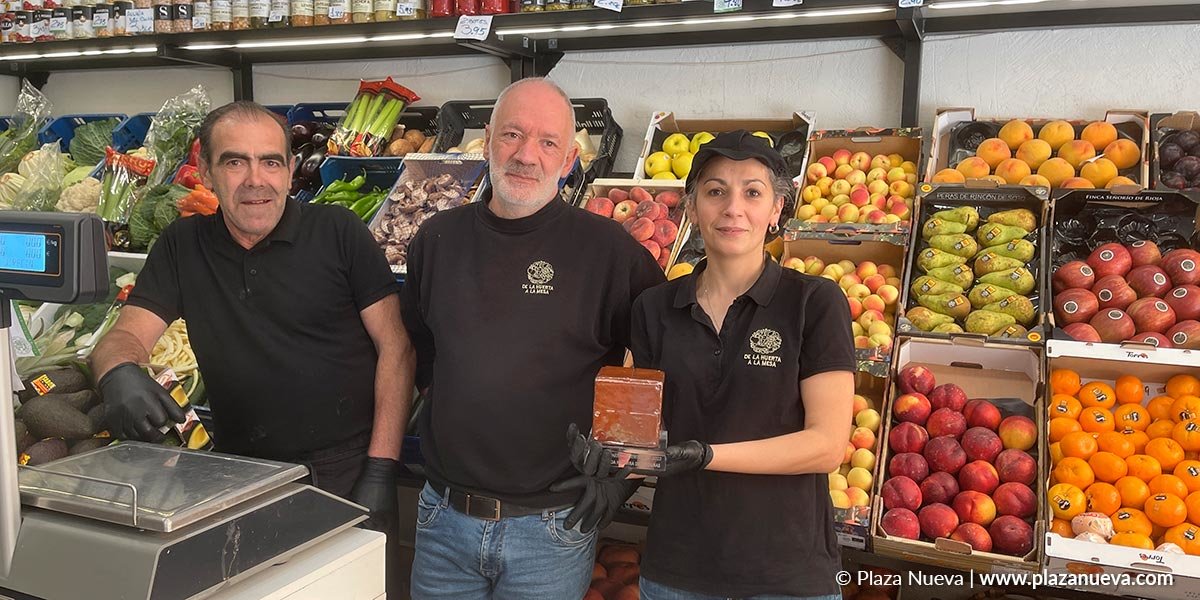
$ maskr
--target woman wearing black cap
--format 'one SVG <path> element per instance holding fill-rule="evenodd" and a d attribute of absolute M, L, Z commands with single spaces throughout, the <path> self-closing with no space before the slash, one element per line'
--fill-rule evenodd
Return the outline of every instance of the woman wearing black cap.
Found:
<path fill-rule="evenodd" d="M 703 237 L 708 258 L 691 274 L 645 291 L 633 306 L 632 351 L 636 366 L 665 371 L 664 420 L 671 443 L 665 473 L 660 472 L 642 566 L 641 600 L 772 599 L 841 597 L 834 575 L 841 569 L 826 475 L 840 466 L 850 430 L 854 363 L 848 304 L 835 283 L 779 267 L 762 249 L 768 230 L 775 232 L 785 198 L 794 192 L 782 158 L 762 139 L 739 130 L 720 135 L 696 152 L 684 200 L 688 216 Z M 572 443 L 577 458 L 599 448 L 578 435 Z"/>

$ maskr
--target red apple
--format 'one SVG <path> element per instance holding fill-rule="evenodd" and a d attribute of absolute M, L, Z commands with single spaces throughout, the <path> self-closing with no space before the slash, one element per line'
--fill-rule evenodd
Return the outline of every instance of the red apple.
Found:
<path fill-rule="evenodd" d="M 951 436 L 956 439 L 961 438 L 963 434 L 967 429 L 966 422 L 961 412 L 948 408 L 940 408 L 932 413 L 926 424 L 927 430 L 931 438 L 943 436 Z"/>
<path fill-rule="evenodd" d="M 888 474 L 892 477 L 906 477 L 918 483 L 922 482 L 929 474 L 929 467 L 927 462 L 921 454 L 911 453 L 901 453 L 893 456 L 888 465 Z"/>
<path fill-rule="evenodd" d="M 1087 323 L 1074 323 L 1063 328 L 1065 333 L 1073 340 L 1085 342 L 1101 342 L 1102 340 L 1099 334 L 1094 327 Z"/>
<path fill-rule="evenodd" d="M 1178 323 L 1165 334 L 1171 341 L 1173 347 L 1178 348 L 1195 350 L 1200 349 L 1200 322 L 1193 320 L 1186 320 Z"/>
<path fill-rule="evenodd" d="M 1147 332 L 1162 333 L 1174 326 L 1177 320 L 1174 312 L 1166 302 L 1157 298 L 1142 298 L 1132 303 L 1127 310 L 1127 314 L 1133 321 L 1136 332 Z"/>
<path fill-rule="evenodd" d="M 1066 289 L 1079 288 L 1090 289 L 1095 283 L 1095 274 L 1091 267 L 1084 261 L 1075 260 L 1067 263 L 1058 268 L 1053 275 L 1052 282 L 1053 291 L 1057 293 Z"/>
<path fill-rule="evenodd" d="M 960 413 L 968 398 L 962 388 L 955 384 L 951 383 L 947 383 L 938 386 L 933 389 L 929 396 L 931 407 L 935 410 L 943 408 L 948 408 Z"/>
<path fill-rule="evenodd" d="M 1145 265 L 1158 265 L 1161 260 L 1161 255 L 1158 247 L 1155 242 L 1142 240 L 1143 241 L 1136 241 L 1129 245 L 1128 249 L 1131 255 L 1132 263 L 1134 267 Z"/>
<path fill-rule="evenodd" d="M 1055 313 L 1061 326 L 1071 325 L 1069 324 L 1089 321 L 1099 309 L 1099 302 L 1095 294 L 1088 289 L 1072 288 L 1056 293 L 1054 297 Z"/>
<path fill-rule="evenodd" d="M 929 438 L 927 431 L 922 427 L 914 423 L 903 422 L 890 429 L 888 436 L 889 446 L 893 452 L 902 453 L 921 453 Z"/>
<path fill-rule="evenodd" d="M 904 368 L 899 374 L 899 384 L 902 392 L 906 394 L 915 392 L 925 395 L 930 394 L 936 385 L 935 377 L 931 371 L 926 367 L 917 365 Z"/>
<path fill-rule="evenodd" d="M 1148 344 L 1156 347 L 1165 348 L 1173 348 L 1174 346 L 1164 334 L 1152 332 L 1145 332 L 1141 333 L 1137 333 L 1126 341 Z"/>
<path fill-rule="evenodd" d="M 998 428 L 1002 420 L 1000 411 L 996 406 L 985 400 L 981 399 L 974 399 L 968 401 L 964 407 L 963 413 L 969 427 L 982 427 L 994 431 Z"/>
<path fill-rule="evenodd" d="M 1096 294 L 1101 309 L 1117 308 L 1123 310 L 1129 306 L 1137 297 L 1137 292 L 1133 290 L 1121 275 L 1108 275 L 1099 279 L 1093 287 L 1091 291 Z"/>
<path fill-rule="evenodd" d="M 637 206 L 637 204 L 631 200 L 627 199 L 616 204 L 613 210 L 613 219 L 619 223 L 624 223 L 629 220 L 634 216 Z"/>
<path fill-rule="evenodd" d="M 1132 258 L 1129 251 L 1119 243 L 1106 243 L 1095 249 L 1087 258 L 1087 262 L 1094 272 L 1097 278 L 1102 278 L 1109 275 L 1117 275 L 1124 276 L 1132 268 Z"/>
<path fill-rule="evenodd" d="M 951 474 L 943 472 L 937 472 L 929 475 L 920 485 L 923 499 L 926 504 L 938 503 L 949 504 L 960 491 L 956 478 Z"/>
<path fill-rule="evenodd" d="M 1171 289 L 1171 283 L 1165 271 L 1157 266 L 1149 265 L 1141 265 L 1133 268 L 1126 276 L 1127 283 L 1137 294 L 1139 298 L 1152 297 L 1160 298 Z"/>
<path fill-rule="evenodd" d="M 1200 287 L 1193 285 L 1182 285 L 1168 292 L 1162 299 L 1174 310 L 1178 320 L 1200 320 Z"/>
<path fill-rule="evenodd" d="M 1132 319 L 1123 311 L 1119 309 L 1100 310 L 1089 322 L 1100 337 L 1101 341 L 1108 343 L 1118 343 L 1127 339 L 1136 333 L 1136 327 Z"/>
<path fill-rule="evenodd" d="M 1195 285 L 1200 283 L 1200 252 L 1185 248 L 1169 251 L 1163 258 L 1160 265 L 1168 275 L 1176 286 L 1185 285 Z"/>
<path fill-rule="evenodd" d="M 589 199 L 585 208 L 590 212 L 604 217 L 611 218 L 613 214 L 613 210 L 615 206 L 611 199 L 601 196 L 596 196 Z"/>

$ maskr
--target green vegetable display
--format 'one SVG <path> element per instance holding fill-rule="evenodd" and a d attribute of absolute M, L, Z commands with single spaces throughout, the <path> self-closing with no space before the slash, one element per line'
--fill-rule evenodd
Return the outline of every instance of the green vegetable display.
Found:
<path fill-rule="evenodd" d="M 76 128 L 69 144 L 69 150 L 72 157 L 78 164 L 95 166 L 105 159 L 105 148 L 113 144 L 112 133 L 120 122 L 118 118 L 110 118 L 86 123 Z"/>
<path fill-rule="evenodd" d="M 323 190 L 312 200 L 312 204 L 336 204 L 349 209 L 357 215 L 365 222 L 369 222 L 387 197 L 387 190 L 375 187 L 369 192 L 361 191 L 365 184 L 366 180 L 364 175 L 360 175 L 351 180 L 339 180 L 333 182 Z"/>
<path fill-rule="evenodd" d="M 148 189 L 143 197 L 134 208 L 129 220 L 130 244 L 132 250 L 148 252 L 162 231 L 179 216 L 176 201 L 191 193 L 187 188 L 174 184 L 163 184 Z"/>
<path fill-rule="evenodd" d="M 145 144 L 156 163 L 147 180 L 147 185 L 154 186 L 166 182 L 189 153 L 194 139 L 204 118 L 209 112 L 210 101 L 202 86 L 198 86 L 187 92 L 167 100 L 152 119 L 150 128 L 146 137 Z"/>
<path fill-rule="evenodd" d="M 13 116 L 13 125 L 8 129 L 0 133 L 0 174 L 15 172 L 21 159 L 37 145 L 37 132 L 51 113 L 51 104 L 41 92 L 26 80 L 22 85 Z"/>

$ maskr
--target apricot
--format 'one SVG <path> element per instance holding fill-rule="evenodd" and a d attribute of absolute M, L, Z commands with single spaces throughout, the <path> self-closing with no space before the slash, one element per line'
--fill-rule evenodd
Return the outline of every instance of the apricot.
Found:
<path fill-rule="evenodd" d="M 1064 180 L 1059 187 L 1067 189 L 1094 189 L 1095 186 L 1088 180 L 1082 177 L 1074 177 Z"/>
<path fill-rule="evenodd" d="M 1111 160 L 1102 157 L 1083 165 L 1080 170 L 1080 176 L 1088 180 L 1097 188 L 1104 188 L 1113 178 L 1117 176 L 1118 170 L 1115 164 Z"/>
<path fill-rule="evenodd" d="M 1135 186 L 1139 184 L 1127 177 L 1121 176 L 1115 176 L 1105 185 L 1106 189 L 1112 189 L 1118 186 Z"/>
<path fill-rule="evenodd" d="M 1086 161 L 1090 160 L 1096 156 L 1096 148 L 1089 142 L 1081 140 L 1074 140 L 1066 143 L 1058 151 L 1058 157 L 1064 159 L 1074 168 L 1078 171 Z"/>
<path fill-rule="evenodd" d="M 932 181 L 934 183 L 964 183 L 966 178 L 961 171 L 950 168 L 946 168 L 939 171 L 933 176 Z"/>
<path fill-rule="evenodd" d="M 1038 138 L 1048 143 L 1052 150 L 1056 151 L 1065 144 L 1075 139 L 1075 134 L 1073 126 L 1067 121 L 1058 120 L 1049 122 L 1044 125 L 1038 133 Z"/>
<path fill-rule="evenodd" d="M 1030 140 L 1034 139 L 1033 131 L 1029 124 L 1021 120 L 1011 120 L 1002 127 L 997 137 L 1004 141 L 1012 151 L 1016 151 L 1021 145 Z"/>
<path fill-rule="evenodd" d="M 1060 187 L 1064 181 L 1075 176 L 1075 169 L 1070 163 L 1061 158 L 1051 158 L 1044 162 L 1037 170 L 1037 174 L 1049 181 L 1052 187 Z"/>
<path fill-rule="evenodd" d="M 1022 179 L 1019 183 L 1019 185 L 1026 186 L 1034 186 L 1051 187 L 1049 182 L 1043 175 L 1033 174 Z"/>
<path fill-rule="evenodd" d="M 1029 165 L 1023 161 L 1015 158 L 1010 158 L 1002 161 L 996 166 L 995 175 L 1001 177 L 1009 184 L 1018 184 L 1023 179 L 1031 175 L 1031 169 Z M 1114 176 L 1116 172 L 1114 167 Z"/>
<path fill-rule="evenodd" d="M 1036 169 L 1052 156 L 1053 150 L 1049 144 L 1043 140 L 1035 139 L 1023 143 L 1017 151 L 1015 156 L 1029 165 L 1031 169 Z"/>
<path fill-rule="evenodd" d="M 1101 149 L 1106 147 L 1118 138 L 1118 133 L 1115 127 L 1110 123 L 1102 121 L 1097 121 L 1088 124 L 1081 132 L 1079 138 L 1089 142 L 1097 149 Z"/>
<path fill-rule="evenodd" d="M 987 176 L 991 171 L 990 165 L 983 159 L 977 156 L 967 158 L 961 161 L 955 168 L 967 179 L 980 178 Z"/>
<path fill-rule="evenodd" d="M 1105 147 L 1103 154 L 1116 165 L 1118 169 L 1125 169 L 1133 167 L 1137 164 L 1141 157 L 1140 149 L 1134 142 L 1126 139 L 1117 139 Z"/>
<path fill-rule="evenodd" d="M 1007 143 L 1003 140 L 999 138 L 990 138 L 983 141 L 978 147 L 976 151 L 976 156 L 983 159 L 988 165 L 990 169 L 993 169 L 1004 160 L 1011 158 L 1011 151 Z"/>

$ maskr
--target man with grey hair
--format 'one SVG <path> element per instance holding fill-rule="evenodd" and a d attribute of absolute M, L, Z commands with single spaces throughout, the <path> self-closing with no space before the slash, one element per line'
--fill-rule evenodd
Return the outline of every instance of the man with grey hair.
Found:
<path fill-rule="evenodd" d="M 401 294 L 402 315 L 417 352 L 417 384 L 429 400 L 419 419 L 428 483 L 419 495 L 412 593 L 414 600 L 441 598 L 460 600 L 519 598 L 574 599 L 582 596 L 590 582 L 597 530 L 609 521 L 633 489 L 628 482 L 594 479 L 580 482 L 566 455 L 563 433 L 572 422 L 585 429 L 590 425 L 594 377 L 603 365 L 619 365 L 629 344 L 631 303 L 644 290 L 663 281 L 663 274 L 649 254 L 614 222 L 569 205 L 559 198 L 558 182 L 575 162 L 573 107 L 564 92 L 546 79 L 525 79 L 510 86 L 500 96 L 485 134 L 492 194 L 483 201 L 440 213 L 425 223 L 410 246 L 408 275 Z"/>

